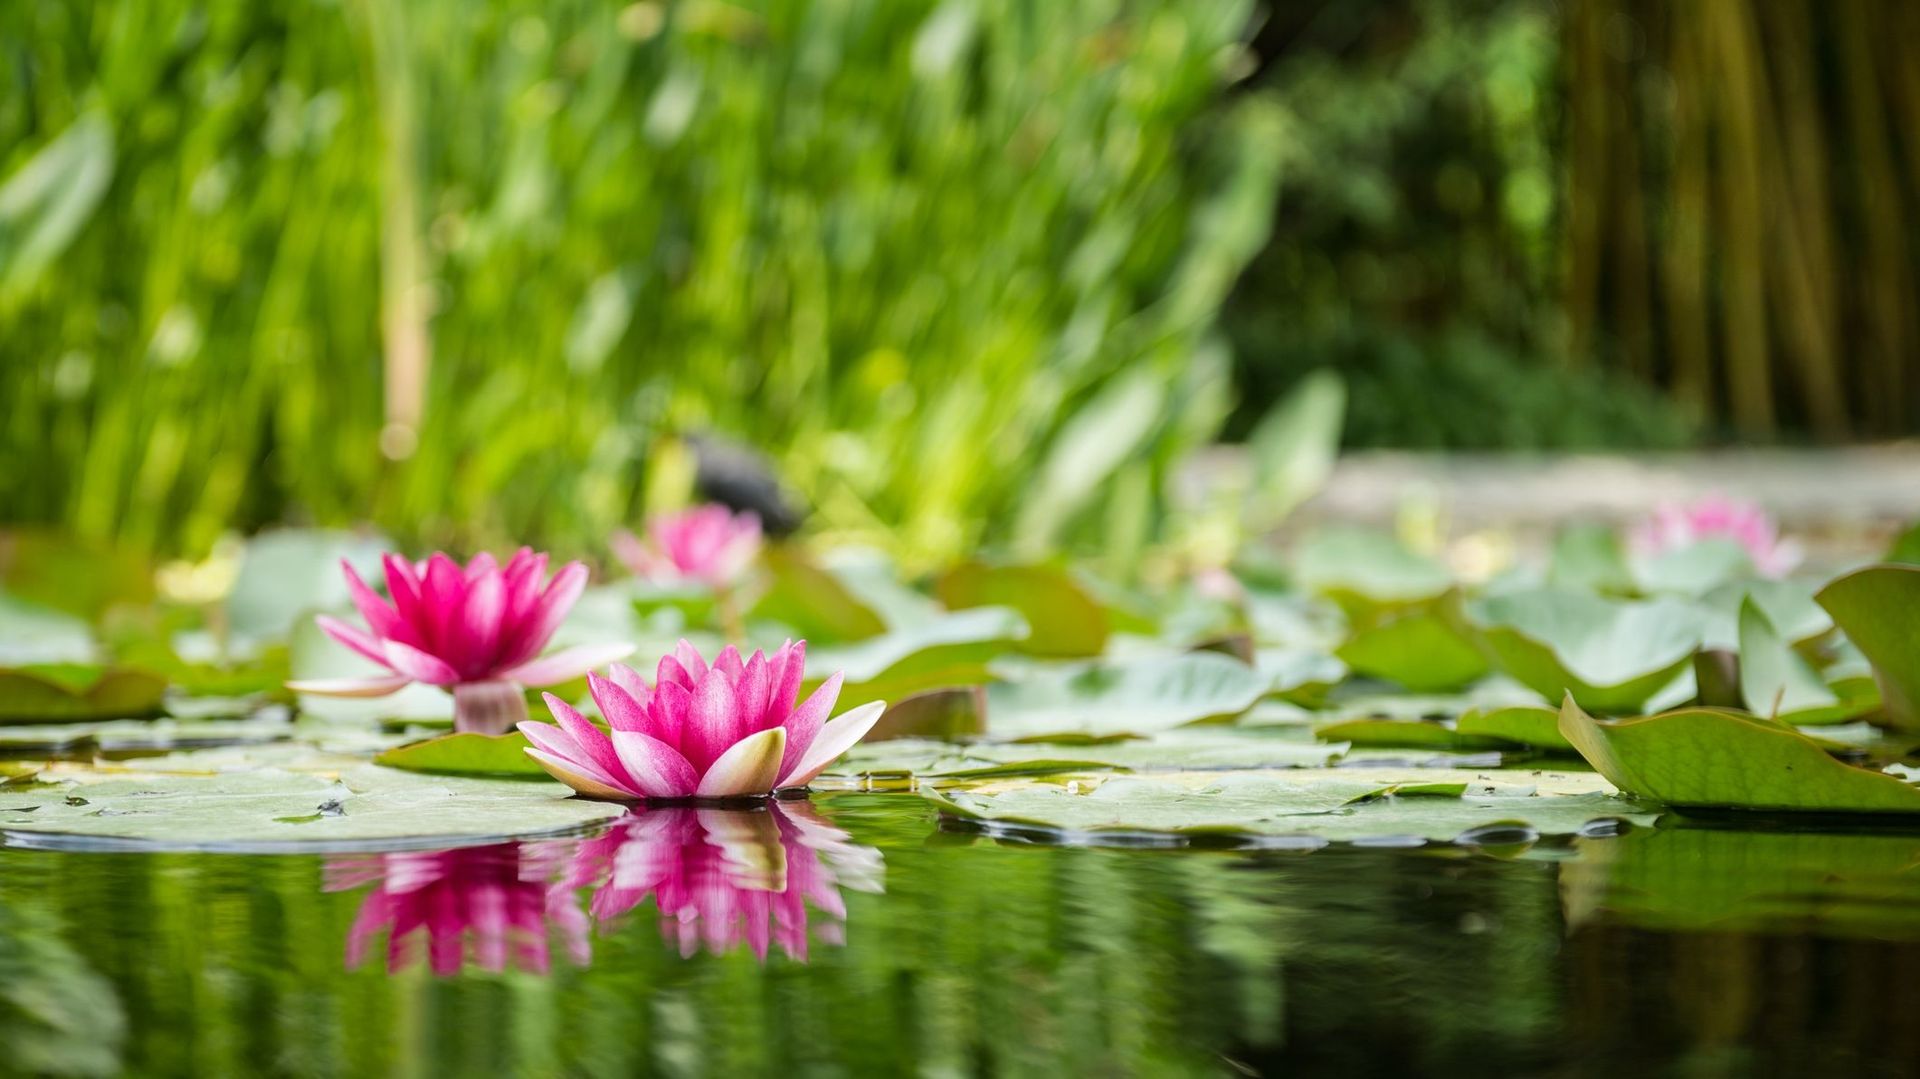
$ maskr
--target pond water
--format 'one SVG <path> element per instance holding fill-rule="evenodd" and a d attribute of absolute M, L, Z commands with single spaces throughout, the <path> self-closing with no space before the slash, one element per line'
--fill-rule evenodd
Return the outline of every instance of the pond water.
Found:
<path fill-rule="evenodd" d="M 440 851 L 290 856 L 0 849 L 0 1070 L 70 1074 L 999 1074 L 1413 1074 L 1906 1075 L 1920 1062 L 1920 836 L 1896 832 L 1764 830 L 1698 820 L 1506 851 L 1332 847 L 1312 852 L 1071 848 L 1004 841 L 943 824 L 915 797 L 840 793 L 758 812 L 651 812 L 599 835 Z"/>

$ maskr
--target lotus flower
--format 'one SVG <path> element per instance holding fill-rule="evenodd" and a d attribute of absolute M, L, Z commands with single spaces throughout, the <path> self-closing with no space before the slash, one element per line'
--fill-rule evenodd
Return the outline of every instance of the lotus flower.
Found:
<path fill-rule="evenodd" d="M 763 538 L 760 520 L 754 513 L 735 514 L 725 506 L 711 503 L 678 513 L 657 516 L 649 521 L 647 542 L 623 530 L 612 539 L 613 552 L 636 575 L 657 581 L 695 580 L 719 589 L 733 585 L 757 555 Z"/>
<path fill-rule="evenodd" d="M 329 863 L 326 890 L 338 891 L 376 882 L 378 886 L 364 901 L 348 935 L 346 961 L 349 969 L 363 966 L 376 939 L 384 932 L 387 938 L 387 969 L 395 974 L 420 958 L 415 936 L 424 935 L 426 956 L 435 975 L 456 975 L 468 962 L 495 973 L 510 967 L 544 974 L 550 967 L 550 927 L 558 930 L 568 956 L 578 966 L 590 962 L 589 921 L 569 888 L 554 888 L 551 882 L 563 872 L 576 848 L 570 841 L 508 843 L 435 852 L 392 853 Z"/>
<path fill-rule="evenodd" d="M 1803 556 L 1798 544 L 1780 538 L 1776 522 L 1758 505 L 1712 494 L 1687 505 L 1669 503 L 1660 505 L 1652 516 L 1635 528 L 1630 541 L 1637 552 L 1652 556 L 1709 539 L 1728 539 L 1745 549 L 1756 571 L 1767 577 L 1783 577 L 1797 566 Z"/>
<path fill-rule="evenodd" d="M 682 640 L 673 654 L 659 660 L 655 685 L 650 689 L 634 669 L 614 664 L 607 677 L 588 675 L 591 695 L 611 728 L 610 736 L 552 693 L 544 697 L 558 725 L 529 720 L 518 725 L 532 743 L 527 752 L 551 774 L 586 797 L 616 800 L 715 798 L 766 795 L 777 789 L 804 786 L 869 731 L 884 710 L 884 702 L 869 703 L 828 721 L 844 677 L 836 672 L 796 707 L 805 662 L 805 642 L 787 643 L 770 657 L 757 651 L 744 662 L 736 648 L 727 645 L 710 667 L 694 647 Z"/>
<path fill-rule="evenodd" d="M 456 700 L 456 729 L 502 732 L 527 714 L 519 686 L 544 686 L 566 681 L 632 652 L 623 644 L 584 645 L 542 657 L 541 652 L 585 587 L 587 571 L 578 561 L 569 563 L 547 581 L 547 556 L 522 547 L 502 569 L 489 554 L 478 554 L 464 567 L 440 552 L 418 565 L 390 553 L 383 557 L 390 602 L 382 599 L 343 561 L 350 593 L 368 628 L 364 630 L 323 614 L 315 619 L 322 631 L 389 672 L 368 678 L 289 681 L 296 692 L 352 697 L 385 696 L 415 681 L 452 689 Z"/>
<path fill-rule="evenodd" d="M 813 931 L 823 941 L 842 944 L 846 908 L 839 888 L 881 892 L 881 852 L 851 842 L 849 835 L 826 822 L 805 802 L 772 801 L 764 812 L 666 806 L 632 813 L 605 836 L 582 845 L 567 879 L 568 887 L 599 885 L 589 904 L 593 918 L 603 924 L 628 912 L 652 895 L 666 936 L 688 958 L 702 948 L 717 955 L 747 942 L 762 961 L 774 942 L 791 958 L 806 960 L 809 937 L 809 904 L 830 918 Z"/>

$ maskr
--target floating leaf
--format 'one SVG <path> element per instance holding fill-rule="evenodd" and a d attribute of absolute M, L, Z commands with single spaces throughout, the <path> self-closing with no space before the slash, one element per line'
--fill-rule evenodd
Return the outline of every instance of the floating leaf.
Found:
<path fill-rule="evenodd" d="M 1167 776 L 1163 778 L 1094 777 L 1063 784 L 1018 779 L 963 790 L 924 792 L 944 813 L 997 827 L 1047 833 L 1066 842 L 1109 842 L 1131 838 L 1213 836 L 1274 845 L 1310 846 L 1332 841 L 1399 838 L 1414 842 L 1485 841 L 1495 829 L 1505 842 L 1524 843 L 1543 835 L 1576 833 L 1600 820 L 1650 821 L 1650 815 L 1591 774 L 1470 772 L 1336 769 Z"/>
<path fill-rule="evenodd" d="M 1362 718 L 1339 721 L 1314 728 L 1316 735 L 1325 740 L 1350 743 L 1357 746 L 1428 748 L 1451 750 L 1501 749 L 1511 744 L 1509 740 L 1461 731 L 1445 722 L 1415 719 Z"/>
<path fill-rule="evenodd" d="M 1700 601 L 1700 606 L 1710 614 L 1702 634 L 1707 647 L 1737 649 L 1739 644 L 1739 619 L 1742 606 L 1749 601 L 1755 604 L 1784 640 L 1797 647 L 1817 641 L 1834 629 L 1833 619 L 1815 599 L 1813 589 L 1801 581 L 1757 579 L 1726 584 L 1710 591 Z"/>
<path fill-rule="evenodd" d="M 226 609 L 228 631 L 237 651 L 246 652 L 266 643 L 286 640 L 302 621 L 310 621 L 310 611 L 344 609 L 352 602 L 341 566 L 344 559 L 369 583 L 382 580 L 380 560 L 387 543 L 380 537 L 342 531 L 287 529 L 261 533 L 247 543 Z"/>
<path fill-rule="evenodd" d="M 159 714 L 167 687 L 165 679 L 148 672 L 80 665 L 59 665 L 0 669 L 0 723 L 61 723 L 79 720 L 135 718 Z"/>
<path fill-rule="evenodd" d="M 1571 752 L 1575 747 L 1559 732 L 1557 712 L 1549 708 L 1533 706 L 1515 706 L 1488 710 L 1473 710 L 1462 715 L 1456 725 L 1456 730 L 1463 735 L 1489 737 L 1536 748 Z"/>
<path fill-rule="evenodd" d="M 1886 565 L 1867 567 L 1832 581 L 1815 596 L 1850 640 L 1869 661 L 1880 688 L 1888 718 L 1906 730 L 1920 729 L 1920 566 Z"/>
<path fill-rule="evenodd" d="M 452 733 L 388 749 L 374 757 L 376 764 L 417 772 L 448 775 L 545 778 L 548 773 L 526 754 L 528 743 L 524 735 L 515 731 L 496 736 L 472 732 Z"/>
<path fill-rule="evenodd" d="M 1490 670 L 1485 657 L 1475 643 L 1460 632 L 1455 621 L 1436 609 L 1422 609 L 1391 615 L 1357 630 L 1337 651 L 1337 656 L 1358 673 L 1392 681 L 1416 692 L 1439 692 L 1461 688 L 1483 677 Z"/>
<path fill-rule="evenodd" d="M 1020 647 L 1030 654 L 1053 657 L 1085 657 L 1098 655 L 1104 650 L 1111 625 L 1105 608 L 1064 568 L 1048 565 L 992 566 L 976 562 L 961 565 L 945 573 L 936 584 L 936 593 L 945 605 L 956 610 L 993 605 L 1012 608 L 1024 616 L 1031 631 Z"/>
<path fill-rule="evenodd" d="M 1139 772 L 1308 767 L 1325 767 L 1347 750 L 1347 745 L 1309 742 L 1274 733 L 1220 728 L 1194 728 L 1166 732 L 1149 740 L 1061 743 L 962 743 L 916 739 L 882 743 L 862 742 L 828 770 L 833 776 L 852 777 L 907 775 L 932 780 L 1110 770 Z"/>
<path fill-rule="evenodd" d="M 789 545 L 773 545 L 762 552 L 761 560 L 771 582 L 751 611 L 754 618 L 774 621 L 791 628 L 798 635 L 815 643 L 856 642 L 882 633 L 888 628 L 879 614 L 833 573 L 817 564 Z"/>
<path fill-rule="evenodd" d="M 1439 563 L 1411 552 L 1390 535 L 1371 530 L 1340 528 L 1319 532 L 1305 540 L 1296 555 L 1295 578 L 1302 589 L 1332 599 L 1351 614 L 1368 612 L 1380 607 L 1414 604 L 1435 599 L 1453 587 L 1452 575 Z"/>
<path fill-rule="evenodd" d="M 1804 658 L 1789 646 L 1758 606 L 1750 600 L 1742 606 L 1740 618 L 1740 692 L 1748 710 L 1796 725 L 1840 724 L 1859 715 L 1877 703 L 1873 698 L 1842 700 Z"/>
<path fill-rule="evenodd" d="M 1834 812 L 1920 812 L 1920 789 L 1895 777 L 1840 763 L 1814 741 L 1782 724 L 1724 711 L 1692 709 L 1608 723 L 1597 722 L 1569 698 L 1560 712 L 1560 730 L 1592 766 L 1623 790 L 1672 806 Z"/>
<path fill-rule="evenodd" d="M 153 601 L 153 565 L 144 557 L 131 551 L 39 529 L 11 529 L 0 533 L 0 588 L 15 597 L 95 622 L 114 604 L 140 605 Z"/>
<path fill-rule="evenodd" d="M 1474 614 L 1500 667 L 1510 676 L 1551 700 L 1570 692 L 1582 706 L 1600 711 L 1632 711 L 1642 706 L 1689 667 L 1701 637 L 1701 616 L 1695 608 L 1681 601 L 1622 602 L 1553 588 L 1494 596 L 1480 602 Z"/>
<path fill-rule="evenodd" d="M 1639 592 L 1650 595 L 1667 594 L 1687 596 L 1699 596 L 1731 582 L 1747 582 L 1757 577 L 1751 559 L 1744 547 L 1732 540 L 1717 537 L 1702 540 L 1633 560 L 1631 564 Z"/>
<path fill-rule="evenodd" d="M 95 659 L 96 649 L 92 634 L 85 622 L 76 616 L 0 593 L 0 665 L 64 664 L 87 663 Z"/>
<path fill-rule="evenodd" d="M 607 821 L 625 812 L 623 805 L 572 798 L 561 784 L 418 775 L 364 764 L 335 778 L 271 769 L 210 775 L 162 774 L 127 777 L 101 777 L 16 792 L 0 808 L 0 836 L 13 845 L 143 849 L 285 851 L 411 847 L 426 848 L 566 831 Z"/>
<path fill-rule="evenodd" d="M 993 684 L 988 693 L 990 729 L 997 738 L 1029 738 L 1066 734 L 1102 737 L 1149 734 L 1197 721 L 1240 714 L 1270 690 L 1271 678 L 1238 661 L 1213 653 L 1191 653 L 1119 664 L 1092 664 L 1032 672 L 1018 680 Z"/>
<path fill-rule="evenodd" d="M 1637 587 L 1618 533 L 1612 528 L 1601 525 L 1574 525 L 1563 529 L 1555 536 L 1549 560 L 1548 581 L 1554 586 L 1573 590 L 1620 594 L 1632 593 Z"/>
<path fill-rule="evenodd" d="M 1306 704 L 1315 704 L 1322 700 L 1330 689 L 1345 679 L 1348 673 L 1347 666 L 1338 658 L 1313 649 L 1267 648 L 1256 650 L 1254 667 L 1269 680 L 1270 691 L 1289 701 Z"/>
<path fill-rule="evenodd" d="M 932 690 L 893 701 L 863 740 L 868 743 L 905 739 L 932 738 L 954 738 L 984 734 L 986 727 L 986 692 L 983 684 Z"/>

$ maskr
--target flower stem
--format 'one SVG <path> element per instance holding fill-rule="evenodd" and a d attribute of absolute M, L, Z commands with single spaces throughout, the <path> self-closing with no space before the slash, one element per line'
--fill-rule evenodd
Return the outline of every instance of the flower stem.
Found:
<path fill-rule="evenodd" d="M 519 685 L 506 681 L 485 681 L 457 684 L 453 691 L 455 704 L 454 731 L 498 735 L 513 730 L 516 724 L 528 718 L 524 693 Z"/>
<path fill-rule="evenodd" d="M 730 587 L 722 586 L 716 590 L 716 611 L 723 633 L 729 641 L 744 646 L 746 639 L 745 627 L 737 602 L 734 590 Z"/>

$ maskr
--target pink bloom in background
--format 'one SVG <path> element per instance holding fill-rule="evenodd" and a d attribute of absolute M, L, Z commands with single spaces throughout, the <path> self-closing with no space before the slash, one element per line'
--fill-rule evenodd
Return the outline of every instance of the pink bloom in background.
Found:
<path fill-rule="evenodd" d="M 626 531 L 618 532 L 610 543 L 615 554 L 634 574 L 655 581 L 697 580 L 719 589 L 732 585 L 759 553 L 763 536 L 759 519 L 754 513 L 735 514 L 724 505 L 708 504 L 677 513 L 656 516 L 648 522 L 646 542 Z"/>
<path fill-rule="evenodd" d="M 582 563 L 570 562 L 547 580 L 547 556 L 522 547 L 503 568 L 488 554 L 477 555 L 464 567 L 440 552 L 418 565 L 390 553 L 383 558 L 390 601 L 382 599 L 343 561 L 350 593 L 368 628 L 364 630 L 324 614 L 315 620 L 333 638 L 383 668 L 386 673 L 360 678 L 290 681 L 296 692 L 351 697 L 384 696 L 414 681 L 454 689 L 458 727 L 478 730 L 480 713 L 493 713 L 491 725 L 502 731 L 526 714 L 518 686 L 545 686 L 575 678 L 593 668 L 630 654 L 631 646 L 620 644 L 583 645 L 546 656 L 540 654 L 586 586 L 587 572 Z"/>
<path fill-rule="evenodd" d="M 372 883 L 378 886 L 366 897 L 349 932 L 345 962 L 351 970 L 363 966 L 377 938 L 386 934 L 387 970 L 396 973 L 419 960 L 422 946 L 434 975 L 455 975 L 468 963 L 496 973 L 512 968 L 542 973 L 550 969 L 550 934 L 556 929 L 570 961 L 583 967 L 590 961 L 589 920 L 570 890 L 551 886 L 575 848 L 570 841 L 540 843 L 509 843 L 432 852 L 396 853 L 338 860 L 327 865 L 326 891 L 341 891 Z"/>
<path fill-rule="evenodd" d="M 1758 505 L 1718 495 L 1708 495 L 1686 505 L 1664 503 L 1632 532 L 1631 544 L 1640 554 L 1659 554 L 1710 539 L 1728 539 L 1740 545 L 1748 554 L 1756 570 L 1765 577 L 1783 577 L 1798 565 L 1803 555 L 1797 543 L 1780 538 L 1776 522 Z"/>
<path fill-rule="evenodd" d="M 743 661 L 737 648 L 727 645 L 710 667 L 694 647 L 682 640 L 674 653 L 659 660 L 655 684 L 651 689 L 634 669 L 615 664 L 607 676 L 589 675 L 591 695 L 611 729 L 611 736 L 551 693 L 545 699 L 558 725 L 535 721 L 518 724 L 531 743 L 527 752 L 551 774 L 586 797 L 616 800 L 718 798 L 768 794 L 777 789 L 804 786 L 868 732 L 884 710 L 884 702 L 872 702 L 828 721 L 844 677 L 837 672 L 796 706 L 804 672 L 805 642 L 788 643 L 769 657 L 758 651 Z"/>
<path fill-rule="evenodd" d="M 829 918 L 812 930 L 825 943 L 843 944 L 846 909 L 840 889 L 881 892 L 882 862 L 879 850 L 850 842 L 850 835 L 832 826 L 804 802 L 773 801 L 764 812 L 665 806 L 629 814 L 606 836 L 582 845 L 567 881 L 573 887 L 600 885 L 589 903 L 593 918 L 604 925 L 653 897 L 664 935 L 687 957 L 702 949 L 720 955 L 746 942 L 762 961 L 776 942 L 790 958 L 806 961 L 809 938 L 809 905 Z"/>

